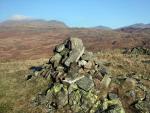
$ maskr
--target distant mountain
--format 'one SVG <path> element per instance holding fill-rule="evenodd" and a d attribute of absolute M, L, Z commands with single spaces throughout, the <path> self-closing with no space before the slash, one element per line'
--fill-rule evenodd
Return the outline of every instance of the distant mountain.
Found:
<path fill-rule="evenodd" d="M 135 24 L 134 24 L 127 27 L 134 28 L 142 28 L 140 29 L 150 28 L 150 24 L 139 23 Z"/>
<path fill-rule="evenodd" d="M 150 24 L 138 23 L 136 24 L 135 24 L 123 27 L 119 28 L 120 29 L 130 29 L 128 28 L 133 29 L 141 29 L 150 28 Z"/>
<path fill-rule="evenodd" d="M 93 27 L 93 28 L 98 29 L 111 30 L 112 28 L 105 26 L 100 25 L 100 26 Z"/>
<path fill-rule="evenodd" d="M 135 24 L 124 27 L 117 29 L 115 30 L 120 31 L 131 33 L 134 32 L 140 32 L 144 30 L 145 32 L 145 29 L 150 29 L 150 24 L 138 23 L 136 24 Z"/>
<path fill-rule="evenodd" d="M 48 27 L 52 28 L 50 27 L 55 28 L 64 28 L 68 27 L 66 24 L 60 21 L 54 20 L 47 21 L 45 20 L 38 19 L 36 20 L 8 20 L 0 23 L 0 27 L 26 27 L 33 28 L 31 27 L 36 28 L 37 27 L 44 28 L 42 27 L 47 28 L 47 27 L 50 28 Z"/>

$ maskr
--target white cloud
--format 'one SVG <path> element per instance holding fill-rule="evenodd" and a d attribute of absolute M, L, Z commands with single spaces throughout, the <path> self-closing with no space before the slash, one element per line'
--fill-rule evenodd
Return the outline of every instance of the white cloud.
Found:
<path fill-rule="evenodd" d="M 22 15 L 20 15 L 16 14 L 18 15 L 14 15 L 8 19 L 12 20 L 27 20 L 31 19 L 31 17 Z"/>

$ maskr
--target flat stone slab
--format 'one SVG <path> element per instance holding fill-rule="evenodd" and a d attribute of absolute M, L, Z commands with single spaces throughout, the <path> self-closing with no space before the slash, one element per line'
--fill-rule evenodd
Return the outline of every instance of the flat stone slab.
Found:
<path fill-rule="evenodd" d="M 63 83 L 72 84 L 78 81 L 83 78 L 84 78 L 84 74 L 83 76 L 78 77 L 74 79 L 70 78 L 65 78 L 67 79 L 63 80 Z"/>
<path fill-rule="evenodd" d="M 93 86 L 94 88 L 94 83 L 92 79 L 87 76 L 86 76 L 82 78 L 75 83 L 79 86 L 78 87 L 86 91 L 89 91 Z"/>

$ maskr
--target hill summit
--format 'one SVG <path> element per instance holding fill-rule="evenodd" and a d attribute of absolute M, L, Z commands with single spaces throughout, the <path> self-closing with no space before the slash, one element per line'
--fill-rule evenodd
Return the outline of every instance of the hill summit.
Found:
<path fill-rule="evenodd" d="M 148 108 L 149 104 L 148 100 L 150 96 L 147 89 L 141 84 L 140 79 L 136 76 L 124 76 L 116 77 L 111 74 L 101 61 L 97 57 L 98 54 L 86 51 L 84 46 L 82 40 L 78 38 L 71 37 L 55 47 L 54 51 L 54 55 L 50 58 L 49 62 L 40 67 L 36 68 L 32 68 L 33 71 L 27 76 L 27 80 L 39 79 L 37 78 L 42 77 L 48 81 L 48 86 L 31 101 L 34 106 L 42 106 L 46 108 L 48 113 L 61 113 L 59 112 L 68 113 L 125 113 L 126 107 L 123 98 L 127 96 L 131 99 L 129 106 L 136 110 L 147 112 L 150 109 Z M 146 93 L 148 94 L 146 98 Z"/>

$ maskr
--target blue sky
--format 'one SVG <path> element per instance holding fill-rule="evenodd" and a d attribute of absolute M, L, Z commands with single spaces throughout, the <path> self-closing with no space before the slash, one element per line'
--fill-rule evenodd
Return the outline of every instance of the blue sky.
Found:
<path fill-rule="evenodd" d="M 123 26 L 125 26 L 136 23 L 150 23 L 150 0 L 0 0 L 0 21 L 4 21 L 4 20 L 13 18 L 14 19 L 16 17 L 21 18 L 27 18 L 44 19 L 49 20 L 54 19 L 62 21 L 66 23 L 67 25 L 75 27 L 89 27 L 101 25 L 108 26 L 113 28 L 117 28 Z"/>

